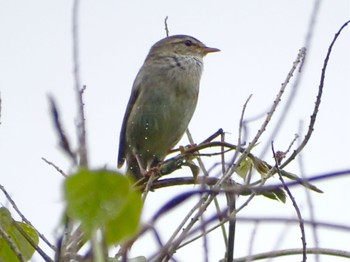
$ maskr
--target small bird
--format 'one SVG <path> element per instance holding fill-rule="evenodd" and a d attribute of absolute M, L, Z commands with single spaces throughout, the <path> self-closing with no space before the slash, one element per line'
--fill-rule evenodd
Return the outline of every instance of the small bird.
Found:
<path fill-rule="evenodd" d="M 221 51 L 219 49 L 208 47 L 194 37 L 186 35 L 174 35 L 163 39 L 154 44 L 148 54 L 134 81 L 129 100 L 124 117 L 120 134 L 118 161 L 118 168 L 122 167 L 126 159 L 129 173 L 137 180 L 143 177 L 146 171 L 163 161 L 167 154 L 178 142 L 186 131 L 196 107 L 198 97 L 200 80 L 203 68 L 203 57 L 208 53 Z"/>

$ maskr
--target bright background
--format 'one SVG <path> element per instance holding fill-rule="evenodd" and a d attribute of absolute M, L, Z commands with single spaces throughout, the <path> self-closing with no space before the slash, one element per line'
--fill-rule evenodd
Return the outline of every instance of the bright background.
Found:
<path fill-rule="evenodd" d="M 104 167 L 115 168 L 121 122 L 134 78 L 152 44 L 165 36 L 164 17 L 169 16 L 168 25 L 171 34 L 188 34 L 196 37 L 209 46 L 220 48 L 222 52 L 209 55 L 206 59 L 198 107 L 189 128 L 198 143 L 220 128 L 229 133 L 225 136 L 230 143 L 237 143 L 238 123 L 243 105 L 249 95 L 253 95 L 246 112 L 247 118 L 265 114 L 271 105 L 299 50 L 304 44 L 315 1 L 189 1 L 184 0 L 172 1 L 92 1 L 81 1 L 79 22 L 80 34 L 80 60 L 82 83 L 88 87 L 85 93 L 90 165 L 95 168 Z M 72 142 L 76 145 L 75 132 L 76 107 L 73 80 L 71 22 L 72 1 L 14 1 L 0 1 L 0 88 L 2 103 L 0 133 L 0 182 L 9 192 L 21 210 L 36 227 L 50 239 L 54 240 L 62 212 L 62 178 L 53 168 L 42 161 L 41 156 L 53 162 L 68 173 L 72 168 L 67 158 L 60 152 L 50 118 L 47 95 L 52 95 L 57 99 L 63 123 Z M 343 31 L 334 48 L 327 72 L 323 98 L 314 133 L 303 153 L 304 172 L 308 176 L 349 168 L 350 126 L 349 118 L 350 108 L 350 27 Z M 305 132 L 314 104 L 319 83 L 321 70 L 328 46 L 341 25 L 350 19 L 350 4 L 348 0 L 323 0 L 315 18 L 315 25 L 301 82 L 295 99 L 274 142 L 276 149 L 284 151 L 300 128 Z M 350 178 L 344 177 L 317 183 L 325 194 L 311 194 L 317 220 L 349 225 L 350 215 L 347 192 L 350 185 Z M 301 247 L 299 227 L 293 226 L 259 224 L 252 248 L 253 252 L 274 250 L 278 242 L 278 248 Z M 256 198 L 240 215 L 295 217 L 290 201 L 286 205 L 263 198 Z M 348 250 L 350 242 L 348 233 L 322 229 L 319 233 L 320 246 Z M 238 223 L 236 257 L 248 254 L 253 225 Z M 144 221 L 179 189 L 153 192 L 146 203 Z M 210 240 L 209 261 L 217 261 L 223 257 L 224 248 L 222 240 L 214 235 Z M 294 188 L 293 193 L 305 218 L 309 218 L 309 207 L 305 200 L 305 190 Z M 166 235 L 181 217 L 181 213 L 172 213 L 167 216 L 176 221 L 162 220 L 158 225 Z M 135 246 L 133 255 L 148 254 L 155 250 L 149 241 Z M 192 246 L 176 253 L 179 261 L 192 261 L 194 250 Z M 249 139 L 254 136 L 262 122 L 262 118 L 249 125 Z M 271 140 L 266 132 L 255 152 L 257 156 Z M 196 261 L 201 261 L 202 241 L 197 241 Z M 299 173 L 298 163 L 288 166 L 289 171 Z M 308 247 L 314 246 L 311 233 L 308 229 Z M 275 261 L 294 261 L 300 257 L 280 258 Z M 271 154 L 267 153 L 263 158 L 272 164 Z M 320 261 L 335 261 L 329 257 L 325 257 Z M 6 203 L 5 197 L 0 195 L 1 203 Z M 284 95 L 290 94 L 292 84 Z M 185 138 L 180 144 L 188 144 Z M 183 213 L 187 208 L 181 207 Z"/>

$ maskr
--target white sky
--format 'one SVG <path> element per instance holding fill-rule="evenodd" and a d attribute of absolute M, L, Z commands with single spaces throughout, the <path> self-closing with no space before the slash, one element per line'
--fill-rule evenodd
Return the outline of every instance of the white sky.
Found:
<path fill-rule="evenodd" d="M 82 83 L 88 86 L 85 97 L 87 119 L 90 163 L 95 168 L 106 166 L 115 168 L 121 122 L 134 78 L 152 44 L 165 36 L 164 17 L 169 16 L 168 24 L 171 34 L 190 34 L 210 46 L 220 48 L 222 52 L 209 55 L 205 59 L 205 69 L 202 80 L 199 103 L 190 127 L 195 140 L 199 142 L 221 127 L 228 132 L 227 140 L 232 143 L 237 142 L 238 122 L 242 106 L 249 95 L 253 94 L 246 113 L 247 117 L 253 117 L 266 112 L 290 69 L 299 49 L 303 46 L 314 1 L 207 1 L 163 1 L 159 0 L 141 1 L 84 1 L 80 4 L 80 59 Z M 0 135 L 0 183 L 7 189 L 22 211 L 35 226 L 52 240 L 62 212 L 61 176 L 40 159 L 45 157 L 68 172 L 70 167 L 69 161 L 59 150 L 49 114 L 47 97 L 49 93 L 57 99 L 64 125 L 71 139 L 75 142 L 74 124 L 76 112 L 72 67 L 71 13 L 72 1 L 0 1 L 0 89 L 2 100 Z M 329 64 L 321 107 L 313 136 L 303 152 L 304 170 L 308 176 L 349 168 L 350 128 L 349 116 L 350 110 L 350 26 L 343 31 L 335 46 Z M 299 129 L 300 121 L 304 121 L 302 129 L 306 130 L 317 92 L 321 70 L 328 46 L 341 25 L 350 19 L 349 0 L 323 0 L 316 21 L 316 25 L 302 81 L 295 101 L 278 135 L 274 138 L 275 148 L 285 150 Z M 347 191 L 350 185 L 350 178 L 342 177 L 317 184 L 326 194 L 312 194 L 316 218 L 322 221 L 349 224 L 350 216 Z M 281 234 L 286 236 L 281 247 L 300 247 L 299 227 L 267 226 L 260 224 L 253 251 L 268 251 L 274 248 Z M 285 205 L 262 198 L 256 198 L 240 215 L 294 217 L 294 211 L 290 203 Z M 319 235 L 321 247 L 345 249 L 349 247 L 349 234 L 322 230 Z M 236 256 L 242 256 L 247 253 L 252 227 L 238 224 Z M 174 190 L 162 190 L 151 194 L 145 212 L 145 218 L 172 196 Z M 210 261 L 216 261 L 223 257 L 223 240 L 211 240 Z M 305 217 L 309 216 L 304 190 L 292 189 Z M 146 249 L 144 243 L 135 246 L 134 255 L 149 254 L 149 241 Z M 179 261 L 185 261 L 194 249 L 190 247 L 178 253 Z M 250 140 L 261 124 L 262 118 L 250 126 L 249 135 Z M 268 134 L 264 134 L 255 152 L 259 155 L 259 148 L 270 143 Z M 299 173 L 298 164 L 287 167 L 290 172 Z M 164 220 L 158 225 L 168 231 L 169 221 Z M 312 235 L 308 230 L 308 248 L 313 246 Z M 197 245 L 199 260 L 202 249 L 200 240 Z M 272 164 L 271 153 L 263 157 Z M 1 195 L 1 203 L 6 203 L 5 198 Z M 284 258 L 276 261 L 288 261 Z"/>

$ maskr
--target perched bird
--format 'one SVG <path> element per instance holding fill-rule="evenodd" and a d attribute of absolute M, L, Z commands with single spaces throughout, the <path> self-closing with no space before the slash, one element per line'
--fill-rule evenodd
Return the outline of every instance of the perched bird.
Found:
<path fill-rule="evenodd" d="M 136 180 L 140 179 L 147 170 L 163 161 L 169 151 L 176 145 L 183 135 L 191 119 L 196 107 L 199 90 L 200 79 L 203 68 L 203 57 L 208 53 L 220 51 L 219 49 L 208 47 L 194 37 L 183 35 L 175 35 L 162 39 L 153 45 L 134 81 L 129 100 L 124 117 L 120 134 L 118 165 L 120 169 L 126 160 L 129 172 Z"/>

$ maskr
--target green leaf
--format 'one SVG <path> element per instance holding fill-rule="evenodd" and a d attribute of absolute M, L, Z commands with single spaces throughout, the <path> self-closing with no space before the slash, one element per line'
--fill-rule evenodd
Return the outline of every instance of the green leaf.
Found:
<path fill-rule="evenodd" d="M 253 165 L 253 161 L 249 158 L 245 158 L 247 159 L 242 160 L 236 170 L 236 172 L 239 176 L 245 180 L 248 173 L 249 172 L 251 172 Z"/>
<path fill-rule="evenodd" d="M 307 188 L 319 193 L 323 193 L 324 192 L 312 184 L 310 183 L 305 179 L 303 179 L 292 173 L 282 170 L 281 171 L 281 175 L 290 179 L 293 180 L 297 181 L 302 185 Z"/>
<path fill-rule="evenodd" d="M 286 194 L 284 190 L 280 188 L 275 188 L 277 189 L 270 190 L 266 192 L 263 192 L 262 195 L 266 197 L 271 199 L 280 201 L 284 203 L 286 202 Z"/>
<path fill-rule="evenodd" d="M 67 201 L 67 211 L 70 216 L 80 221 L 87 237 L 91 237 L 99 228 L 107 236 L 108 244 L 112 244 L 132 235 L 137 231 L 142 207 L 141 193 L 132 188 L 131 182 L 127 177 L 115 172 L 104 170 L 93 171 L 81 170 L 75 174 L 67 178 L 64 185 L 65 197 Z M 110 234 L 117 234 L 111 238 Z"/>
<path fill-rule="evenodd" d="M 142 208 L 142 201 L 139 192 L 134 191 L 130 193 L 130 194 L 126 204 L 121 210 L 118 216 L 108 222 L 106 229 L 106 240 L 107 244 L 111 244 L 120 242 L 122 240 L 127 236 L 134 235 L 138 229 L 140 212 Z"/>
<path fill-rule="evenodd" d="M 34 246 L 37 246 L 39 242 L 39 238 L 38 234 L 35 229 L 31 226 L 27 224 L 13 220 L 9 211 L 5 208 L 0 208 L 0 226 L 17 250 L 22 256 L 25 261 L 29 260 L 35 252 L 35 248 L 29 243 L 26 237 L 30 239 Z M 2 236 L 0 236 L 0 261 L 19 261 L 17 256 L 6 239 Z"/>

